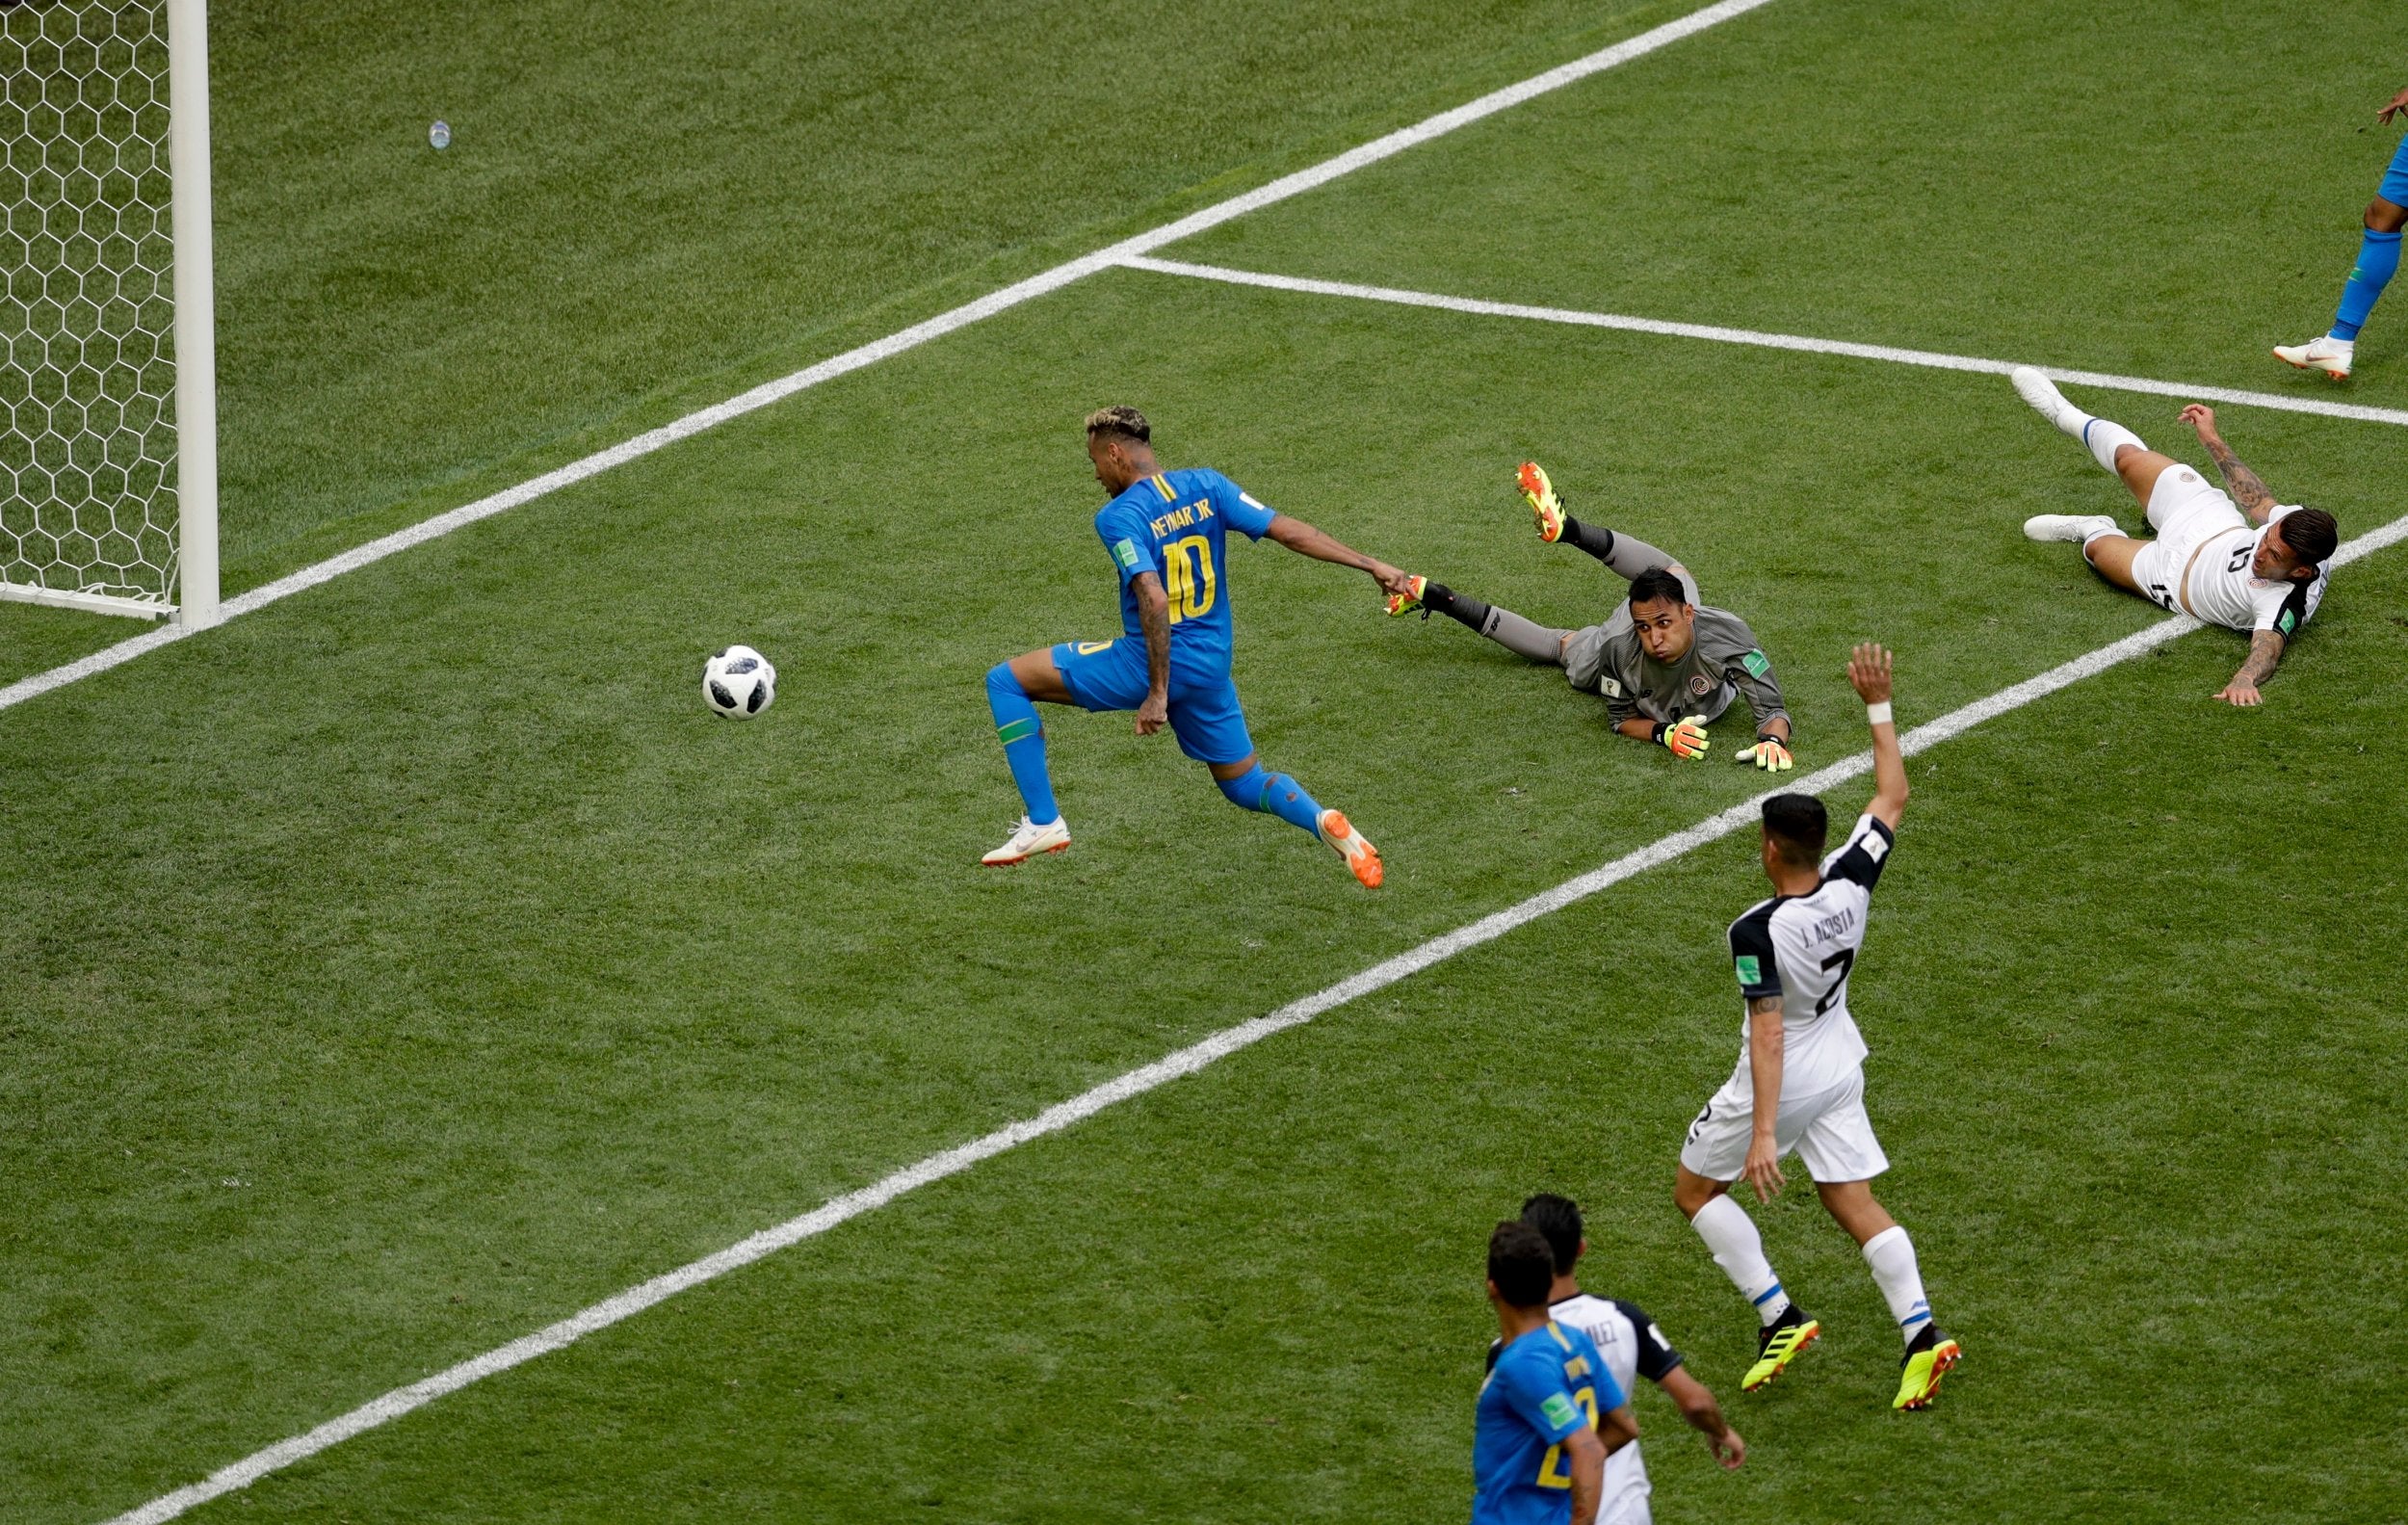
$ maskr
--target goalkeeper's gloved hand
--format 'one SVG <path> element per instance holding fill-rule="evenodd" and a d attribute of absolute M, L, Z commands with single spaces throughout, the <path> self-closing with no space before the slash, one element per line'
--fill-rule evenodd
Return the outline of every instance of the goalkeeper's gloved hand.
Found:
<path fill-rule="evenodd" d="M 1653 729 L 1650 740 L 1664 747 L 1685 760 L 1695 760 L 1703 757 L 1711 744 L 1701 717 L 1691 716 L 1673 723 L 1658 723 Z"/>
<path fill-rule="evenodd" d="M 1742 764 L 1752 763 L 1761 770 L 1775 773 L 1789 771 L 1793 767 L 1793 757 L 1786 743 L 1780 738 L 1767 732 L 1759 732 L 1754 746 L 1739 752 L 1735 760 Z"/>

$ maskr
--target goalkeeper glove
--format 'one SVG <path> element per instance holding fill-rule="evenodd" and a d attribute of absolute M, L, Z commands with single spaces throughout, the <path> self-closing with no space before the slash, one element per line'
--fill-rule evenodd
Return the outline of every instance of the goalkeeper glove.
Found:
<path fill-rule="evenodd" d="M 1650 739 L 1685 760 L 1695 760 L 1703 757 L 1711 744 L 1700 717 L 1687 717 L 1675 723 L 1657 723 Z"/>
<path fill-rule="evenodd" d="M 1768 733 L 1759 732 L 1755 746 L 1739 752 L 1735 760 L 1742 764 L 1752 763 L 1761 770 L 1775 773 L 1789 771 L 1794 766 L 1793 754 L 1783 740 Z"/>

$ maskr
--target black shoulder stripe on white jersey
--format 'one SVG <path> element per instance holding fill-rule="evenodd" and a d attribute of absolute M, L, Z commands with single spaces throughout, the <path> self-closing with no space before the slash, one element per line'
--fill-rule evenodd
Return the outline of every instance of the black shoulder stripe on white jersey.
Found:
<path fill-rule="evenodd" d="M 1774 913 L 1782 903 L 1776 899 L 1761 903 L 1731 924 L 1728 936 L 1736 973 L 1743 997 L 1750 1000 L 1783 994 L 1771 925 Z"/>
<path fill-rule="evenodd" d="M 1825 878 L 1850 881 L 1870 890 L 1874 886 L 1895 844 L 1895 833 L 1880 820 L 1868 814 L 1861 817 L 1846 842 L 1827 859 L 1823 870 Z"/>
<path fill-rule="evenodd" d="M 2321 581 L 2321 577 L 2308 581 L 2293 581 L 2288 595 L 2275 614 L 2271 627 L 2275 633 L 2287 638 L 2294 634 L 2312 614 L 2314 605 L 2310 591 Z"/>
<path fill-rule="evenodd" d="M 1611 1300 L 1613 1307 L 1630 1323 L 1637 1348 L 1636 1368 L 1639 1376 L 1651 1381 L 1661 1382 L 1664 1377 L 1684 1363 L 1684 1358 L 1669 1344 L 1659 1326 L 1640 1307 L 1624 1300 Z"/>

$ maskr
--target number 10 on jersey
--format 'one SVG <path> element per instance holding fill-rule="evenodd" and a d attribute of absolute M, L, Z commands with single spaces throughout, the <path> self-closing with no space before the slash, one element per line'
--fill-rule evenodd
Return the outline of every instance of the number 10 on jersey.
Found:
<path fill-rule="evenodd" d="M 1169 622 L 1176 624 L 1186 618 L 1201 617 L 1214 607 L 1217 597 L 1217 578 L 1208 537 L 1192 536 L 1165 544 L 1163 550 Z"/>

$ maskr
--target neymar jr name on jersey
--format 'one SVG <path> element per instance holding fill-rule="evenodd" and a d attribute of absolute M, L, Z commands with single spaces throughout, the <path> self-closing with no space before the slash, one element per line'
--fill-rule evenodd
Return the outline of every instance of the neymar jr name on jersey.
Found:
<path fill-rule="evenodd" d="M 1163 539 L 1177 531 L 1215 517 L 1209 501 L 1199 501 L 1191 504 L 1182 506 L 1150 520 L 1149 527 L 1157 539 Z"/>

